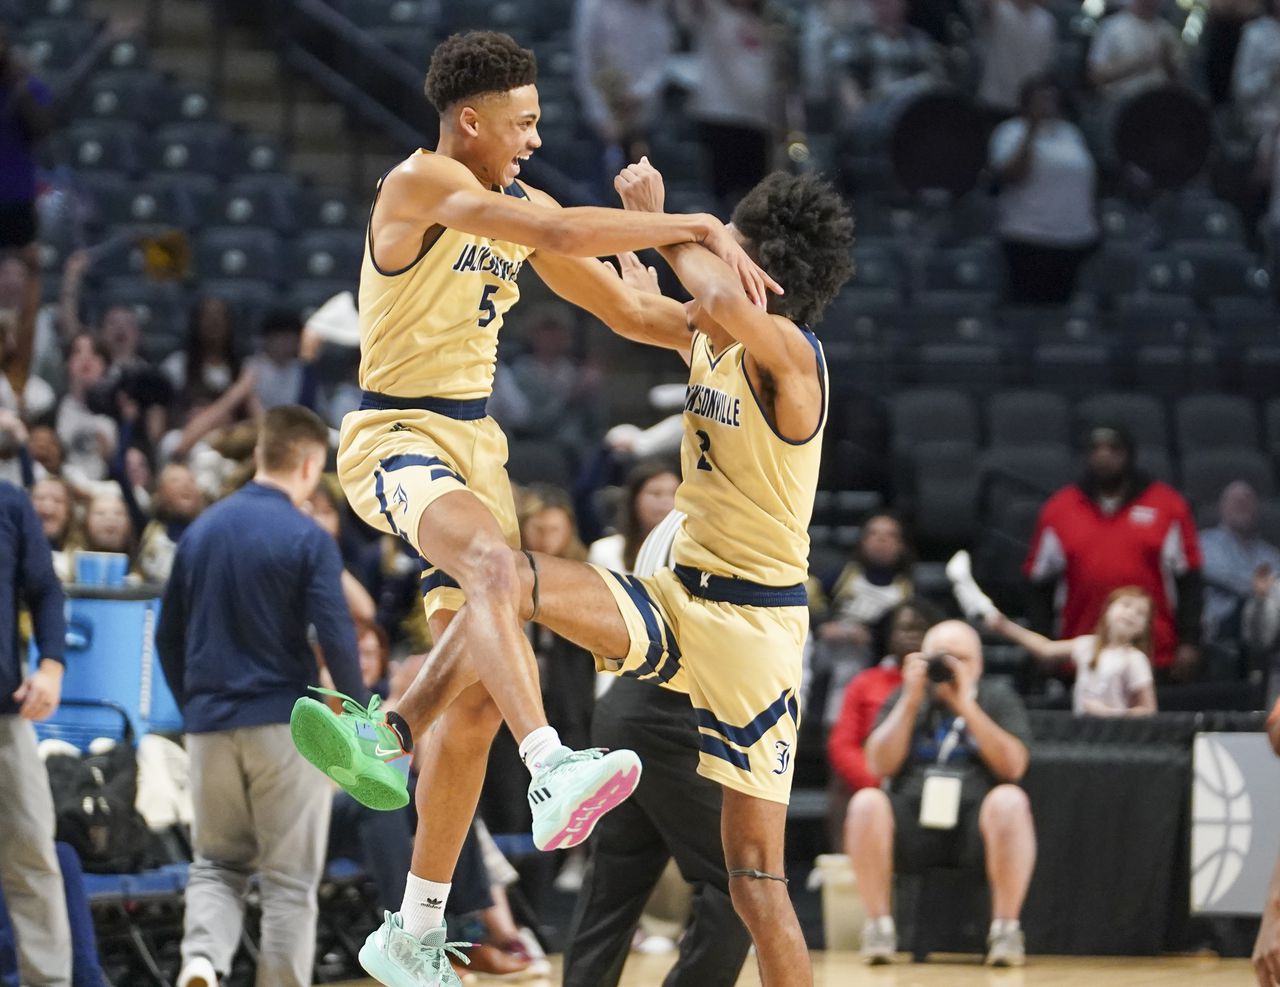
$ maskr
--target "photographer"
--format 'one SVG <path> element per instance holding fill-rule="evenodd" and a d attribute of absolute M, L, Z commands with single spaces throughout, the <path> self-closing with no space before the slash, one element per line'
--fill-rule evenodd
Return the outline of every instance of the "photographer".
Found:
<path fill-rule="evenodd" d="M 1017 783 L 1027 769 L 1030 728 L 1025 708 L 1015 693 L 1003 684 L 984 681 L 981 642 L 973 628 L 961 621 L 945 621 L 928 630 L 920 654 L 909 656 L 903 665 L 903 687 L 886 701 L 866 746 L 868 768 L 887 780 L 882 789 L 860 789 L 851 801 L 844 839 L 868 913 L 861 954 L 868 964 L 889 963 L 897 949 L 896 931 L 889 907 L 893 870 L 917 871 L 933 866 L 985 867 L 992 894 L 993 917 L 988 942 L 987 964 L 995 966 L 1021 966 L 1026 957 L 1019 917 L 1035 862 L 1035 836 L 1029 801 Z"/>

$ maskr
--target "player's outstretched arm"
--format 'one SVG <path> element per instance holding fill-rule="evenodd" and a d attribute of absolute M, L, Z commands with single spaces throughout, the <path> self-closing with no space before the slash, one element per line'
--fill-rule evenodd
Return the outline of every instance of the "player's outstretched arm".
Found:
<path fill-rule="evenodd" d="M 596 257 L 676 243 L 702 243 L 739 265 L 739 255 L 751 266 L 742 268 L 747 289 L 763 303 L 766 291 L 776 287 L 758 267 L 750 263 L 719 220 L 707 214 L 634 216 L 617 209 L 594 207 L 550 208 L 539 198 L 531 205 L 484 189 L 465 165 L 442 155 L 418 155 L 396 168 L 383 183 L 384 201 L 380 201 L 381 226 L 403 226 L 398 232 L 425 231 L 437 224 L 479 236 L 505 240 L 567 256 Z"/>

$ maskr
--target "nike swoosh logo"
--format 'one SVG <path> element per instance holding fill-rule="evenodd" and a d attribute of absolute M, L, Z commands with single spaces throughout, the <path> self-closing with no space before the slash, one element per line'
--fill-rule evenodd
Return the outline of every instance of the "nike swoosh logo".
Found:
<path fill-rule="evenodd" d="M 377 745 L 374 750 L 375 756 L 383 758 L 392 758 L 400 756 L 405 753 L 401 749 L 397 748 L 391 749 L 384 749 L 381 745 Z"/>

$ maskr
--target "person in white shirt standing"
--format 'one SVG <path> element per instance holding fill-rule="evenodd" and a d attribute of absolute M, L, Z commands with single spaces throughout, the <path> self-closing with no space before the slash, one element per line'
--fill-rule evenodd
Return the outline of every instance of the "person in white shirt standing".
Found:
<path fill-rule="evenodd" d="M 1128 8 L 1102 20 L 1093 38 L 1088 57 L 1088 80 L 1109 99 L 1130 94 L 1151 85 L 1177 81 L 1181 75 L 1185 55 L 1180 38 L 1173 25 L 1159 16 L 1160 0 L 1131 0 Z"/>
<path fill-rule="evenodd" d="M 997 126 L 990 139 L 989 160 L 1003 187 L 998 199 L 998 227 L 1007 265 L 1007 300 L 1013 304 L 1063 304 L 1071 298 L 1079 268 L 1096 246 L 1099 234 L 1095 211 L 1096 166 L 1080 129 L 1062 117 L 1060 88 L 1050 78 L 1028 80 L 1022 88 L 1021 114 Z"/>
<path fill-rule="evenodd" d="M 1258 176 L 1271 186 L 1269 217 L 1273 223 L 1280 223 L 1280 0 L 1269 0 L 1266 14 L 1252 21 L 1245 27 L 1239 47 L 1233 75 L 1233 96 L 1248 131 L 1258 142 L 1257 153 Z"/>
<path fill-rule="evenodd" d="M 1046 75 L 1053 70 L 1056 54 L 1057 31 L 1054 17 L 1036 0 L 985 0 L 983 7 L 982 37 L 984 50 L 983 72 L 978 92 L 978 101 L 987 109 L 1003 118 L 1017 113 L 1022 87 L 1028 80 Z"/>

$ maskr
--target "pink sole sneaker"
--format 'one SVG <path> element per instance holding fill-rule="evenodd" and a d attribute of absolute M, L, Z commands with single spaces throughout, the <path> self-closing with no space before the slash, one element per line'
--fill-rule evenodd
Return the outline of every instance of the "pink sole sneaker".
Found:
<path fill-rule="evenodd" d="M 595 792 L 586 797 L 573 812 L 567 825 L 543 844 L 538 845 L 538 850 L 547 851 L 570 848 L 580 844 L 589 838 L 597 822 L 607 813 L 618 806 L 632 794 L 637 786 L 640 776 L 640 766 L 634 766 L 627 770 L 615 773 L 604 781 Z"/>

